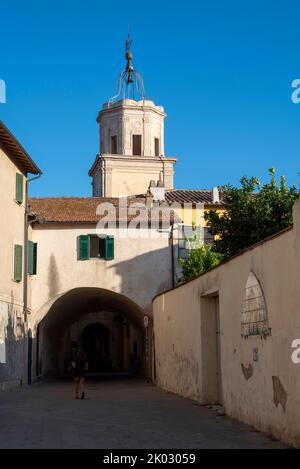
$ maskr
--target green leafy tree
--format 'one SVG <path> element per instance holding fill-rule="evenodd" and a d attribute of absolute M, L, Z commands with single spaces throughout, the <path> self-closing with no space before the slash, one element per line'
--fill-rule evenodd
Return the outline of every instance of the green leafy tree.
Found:
<path fill-rule="evenodd" d="M 180 259 L 180 263 L 182 268 L 182 276 L 181 281 L 186 281 L 190 280 L 203 273 L 207 271 L 220 263 L 222 256 L 214 251 L 211 245 L 207 244 L 203 244 L 198 247 L 189 250 L 189 253 L 187 259 Z"/>
<path fill-rule="evenodd" d="M 239 253 L 248 247 L 292 225 L 293 221 L 292 210 L 295 200 L 299 198 L 299 193 L 295 186 L 288 188 L 284 177 L 280 177 L 280 183 L 277 182 L 274 168 L 269 169 L 270 179 L 268 183 L 262 185 L 257 178 L 242 177 L 241 182 L 241 187 L 237 188 L 230 185 L 224 186 L 224 214 L 220 214 L 212 210 L 204 215 L 208 223 L 209 230 L 216 238 L 214 249 L 225 259 Z"/>

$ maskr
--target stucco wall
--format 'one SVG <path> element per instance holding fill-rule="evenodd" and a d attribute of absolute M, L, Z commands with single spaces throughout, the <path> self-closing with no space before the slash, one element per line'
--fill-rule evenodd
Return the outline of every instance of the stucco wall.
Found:
<path fill-rule="evenodd" d="M 33 228 L 32 239 L 38 243 L 37 268 L 37 275 L 31 278 L 32 298 L 32 325 L 40 321 L 47 312 L 47 308 L 42 308 L 49 300 L 72 289 L 82 287 L 96 287 L 114 291 L 128 297 L 144 310 L 151 311 L 152 307 L 152 298 L 158 293 L 172 286 L 172 275 L 171 252 L 168 237 L 152 239 L 149 235 L 151 230 L 132 230 L 138 233 L 139 238 L 120 238 L 116 230 L 110 230 L 105 233 L 115 236 L 115 260 L 107 261 L 100 259 L 92 259 L 84 261 L 78 260 L 78 239 L 80 235 L 96 233 L 95 225 L 89 226 L 69 225 L 38 225 Z"/>
<path fill-rule="evenodd" d="M 0 147 L 0 211 L 1 215 L 0 220 L 1 244 L 2 248 L 0 251 L 0 275 L 1 279 L 0 284 L 0 389 L 6 389 L 19 383 L 25 379 L 25 364 L 24 359 L 25 341 L 24 337 L 25 329 L 23 313 L 23 281 L 17 282 L 13 281 L 14 271 L 14 245 L 18 244 L 23 246 L 23 254 L 24 252 L 24 202 L 20 205 L 15 201 L 16 173 L 20 171 L 4 151 Z M 23 194 L 23 198 L 25 202 L 25 179 L 24 177 Z"/>
<path fill-rule="evenodd" d="M 292 362 L 292 342 L 300 336 L 300 202 L 294 206 L 294 228 L 272 238 L 202 276 L 190 282 L 157 297 L 153 304 L 156 368 L 156 380 L 158 385 L 168 390 L 196 400 L 203 404 L 218 400 L 217 392 L 211 392 L 216 372 L 216 325 L 213 334 L 209 322 L 210 315 L 214 313 L 210 305 L 218 298 L 220 327 L 220 378 L 223 405 L 227 414 L 248 423 L 293 445 L 300 446 L 300 365 Z M 271 334 L 264 337 L 256 336 L 245 338 L 241 336 L 241 321 L 242 303 L 248 277 L 251 271 L 255 274 L 261 286 L 265 299 L 268 316 L 268 324 L 271 329 Z"/>

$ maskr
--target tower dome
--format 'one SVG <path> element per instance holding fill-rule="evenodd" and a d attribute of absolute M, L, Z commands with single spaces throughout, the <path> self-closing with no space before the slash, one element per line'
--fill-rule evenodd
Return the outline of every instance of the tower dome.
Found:
<path fill-rule="evenodd" d="M 164 122 L 166 115 L 162 106 L 157 106 L 146 94 L 142 77 L 132 64 L 133 56 L 131 49 L 131 39 L 129 35 L 126 41 L 126 67 L 119 75 L 116 94 L 104 104 L 98 115 L 97 120 L 100 127 L 100 151 L 89 173 L 93 178 L 93 195 L 107 197 L 132 195 L 146 193 L 151 180 L 161 180 L 163 185 L 167 189 L 173 189 L 173 167 L 177 158 L 165 158 L 164 141 Z"/>

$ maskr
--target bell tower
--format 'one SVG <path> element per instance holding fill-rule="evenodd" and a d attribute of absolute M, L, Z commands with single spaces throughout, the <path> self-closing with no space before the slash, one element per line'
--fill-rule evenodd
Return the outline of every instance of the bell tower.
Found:
<path fill-rule="evenodd" d="M 166 115 L 162 106 L 156 106 L 153 101 L 148 98 L 145 92 L 143 80 L 138 71 L 134 69 L 132 63 L 131 40 L 129 36 L 126 42 L 126 67 L 119 75 L 116 94 L 105 104 L 98 114 L 97 121 L 100 126 L 100 151 L 89 173 L 93 180 L 93 196 L 108 197 L 116 197 L 142 194 L 146 193 L 151 180 L 160 180 L 167 190 L 173 189 L 173 167 L 177 158 L 164 156 L 164 122 Z"/>

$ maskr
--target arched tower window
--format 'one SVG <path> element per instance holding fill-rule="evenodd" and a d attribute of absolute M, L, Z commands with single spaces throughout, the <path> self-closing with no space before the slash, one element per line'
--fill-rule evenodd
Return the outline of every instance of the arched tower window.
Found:
<path fill-rule="evenodd" d="M 270 334 L 270 330 L 268 324 L 268 318 L 266 304 L 263 292 L 260 283 L 255 274 L 251 271 L 248 277 L 243 297 L 241 319 L 242 336 L 246 338 L 250 336 L 266 336 Z"/>

